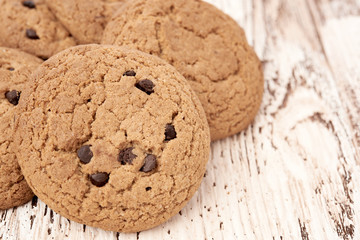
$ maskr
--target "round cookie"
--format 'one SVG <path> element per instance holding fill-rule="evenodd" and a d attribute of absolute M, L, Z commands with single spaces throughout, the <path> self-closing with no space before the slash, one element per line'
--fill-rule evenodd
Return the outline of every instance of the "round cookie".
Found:
<path fill-rule="evenodd" d="M 254 51 L 248 44 L 244 32 L 234 20 L 210 4 L 197 0 L 136 0 L 126 2 L 124 7 L 119 10 L 108 24 L 104 31 L 102 43 L 127 46 L 158 56 L 172 64 L 179 72 L 183 74 L 197 94 L 205 110 L 210 128 L 212 140 L 220 139 L 237 133 L 247 127 L 255 117 L 261 103 L 263 91 L 263 76 L 260 62 Z"/>
<path fill-rule="evenodd" d="M 50 9 L 55 15 L 70 32 L 79 44 L 100 43 L 103 31 L 107 23 L 115 11 L 122 5 L 125 0 L 118 0 L 114 1 L 104 0 L 95 0 L 91 1 L 87 0 L 46 0 L 47 3 Z"/>
<path fill-rule="evenodd" d="M 200 185 L 208 158 L 210 145 L 210 134 L 204 111 L 196 95 L 181 74 L 164 61 L 156 57 L 134 50 L 113 46 L 83 45 L 65 50 L 46 61 L 32 76 L 33 87 L 24 93 L 19 105 L 21 114 L 16 129 L 17 156 L 24 175 L 35 194 L 55 211 L 74 221 L 112 231 L 135 232 L 151 228 L 162 223 L 177 213 L 189 200 Z"/>
<path fill-rule="evenodd" d="M 58 52 L 76 44 L 74 40 L 69 33 L 52 14 L 43 0 L 0 0 L 0 22 L 2 23 L 0 27 L 0 46 L 15 48 L 17 48 L 29 53 L 35 55 L 44 59 L 48 58 Z"/>
<path fill-rule="evenodd" d="M 14 116 L 21 93 L 24 88 L 30 74 L 34 70 L 42 63 L 42 60 L 20 51 L 14 49 L 2 48 L 0 46 L 0 144 L 0 210 L 2 210 L 17 206 L 27 202 L 32 198 L 33 194 L 26 182 L 22 174 L 15 155 L 13 151 L 13 144 Z"/>

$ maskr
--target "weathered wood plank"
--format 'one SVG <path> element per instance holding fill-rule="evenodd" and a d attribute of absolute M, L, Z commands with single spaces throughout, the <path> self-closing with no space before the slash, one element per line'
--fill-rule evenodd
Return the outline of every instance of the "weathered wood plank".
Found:
<path fill-rule="evenodd" d="M 353 141 L 356 147 L 355 152 L 356 157 L 360 162 L 360 71 L 359 67 L 360 57 L 360 2 L 355 0 L 349 0 L 345 1 L 337 0 L 330 1 L 326 0 L 318 1 L 308 1 L 310 9 L 317 29 L 319 34 L 319 41 L 321 42 L 327 63 L 333 73 L 342 103 L 349 118 L 348 126 L 350 127 L 351 133 L 350 137 Z"/>
<path fill-rule="evenodd" d="M 69 221 L 53 212 L 39 200 L 16 209 L 0 212 L 0 239 L 130 239 L 337 239 L 360 239 L 360 154 L 360 67 L 360 2 L 355 0 L 290 0 L 209 0 L 234 18 L 245 30 L 249 40 L 263 61 L 266 83 L 263 104 L 254 124 L 241 134 L 212 144 L 212 152 L 206 175 L 199 191 L 182 211 L 168 222 L 150 231 L 132 234 L 119 234 L 88 227 Z"/>
<path fill-rule="evenodd" d="M 284 187 L 295 187 L 288 193 L 282 195 L 292 197 L 292 214 L 298 215 L 298 225 L 294 218 L 289 221 L 288 229 L 283 236 L 295 237 L 293 230 L 299 225 L 302 238 L 321 239 L 325 236 L 329 239 L 341 238 L 346 239 L 357 238 L 355 226 L 359 219 L 353 215 L 360 206 L 352 199 L 358 193 L 353 188 L 354 175 L 359 176 L 355 146 L 351 140 L 351 131 L 348 127 L 348 117 L 344 108 L 332 70 L 326 61 L 323 44 L 320 40 L 317 26 L 307 5 L 304 1 L 255 1 L 264 9 L 256 8 L 258 12 L 259 22 L 265 22 L 266 33 L 265 50 L 266 70 L 273 69 L 269 78 L 267 90 L 274 99 L 270 98 L 270 102 L 282 99 L 277 108 L 271 108 L 273 104 L 269 104 L 267 113 L 273 116 L 274 124 L 270 139 L 273 138 L 273 146 L 282 156 L 286 156 L 288 166 L 292 170 L 286 179 L 292 183 Z M 284 221 L 278 219 L 279 225 L 285 226 Z"/>

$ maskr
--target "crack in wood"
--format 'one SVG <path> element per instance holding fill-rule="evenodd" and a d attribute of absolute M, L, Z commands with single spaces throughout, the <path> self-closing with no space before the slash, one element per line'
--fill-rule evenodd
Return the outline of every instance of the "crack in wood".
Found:
<path fill-rule="evenodd" d="M 350 203 L 351 204 L 355 203 L 354 202 L 351 196 L 352 192 L 353 192 L 352 189 L 349 188 L 349 185 L 352 179 L 351 173 L 348 171 L 346 171 L 345 167 L 343 164 L 343 168 L 344 174 L 342 176 L 342 180 L 343 184 L 344 192 L 346 196 Z"/>
<path fill-rule="evenodd" d="M 34 221 L 36 217 L 36 215 L 31 215 L 30 218 L 30 229 L 32 229 Z"/>
<path fill-rule="evenodd" d="M 32 199 L 31 205 L 33 209 L 34 208 L 37 206 L 38 202 L 38 197 L 36 196 L 35 195 Z"/>
<path fill-rule="evenodd" d="M 300 231 L 302 240 L 309 240 L 309 235 L 306 228 L 306 224 L 304 222 L 302 223 L 300 219 L 301 218 L 298 218 L 298 222 L 300 227 Z"/>
<path fill-rule="evenodd" d="M 53 210 L 50 209 L 50 223 L 52 223 L 53 225 L 54 221 L 54 214 Z"/>

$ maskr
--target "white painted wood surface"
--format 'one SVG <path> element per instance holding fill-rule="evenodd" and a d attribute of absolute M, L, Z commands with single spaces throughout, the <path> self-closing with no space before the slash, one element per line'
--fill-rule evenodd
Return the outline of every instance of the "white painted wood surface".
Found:
<path fill-rule="evenodd" d="M 250 42 L 263 61 L 266 83 L 263 104 L 254 124 L 241 134 L 212 144 L 212 152 L 206 176 L 198 192 L 187 206 L 176 216 L 166 223 L 154 229 L 136 234 L 120 234 L 84 226 L 68 220 L 51 211 L 39 200 L 18 208 L 0 212 L 0 239 L 175 239 L 360 239 L 360 0 L 212 0 L 209 1 L 229 14 L 244 27 Z"/>

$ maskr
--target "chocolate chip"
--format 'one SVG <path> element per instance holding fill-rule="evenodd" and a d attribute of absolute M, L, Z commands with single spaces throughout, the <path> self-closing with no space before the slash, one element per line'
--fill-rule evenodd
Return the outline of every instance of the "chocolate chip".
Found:
<path fill-rule="evenodd" d="M 34 2 L 29 0 L 30 1 L 23 1 L 22 4 L 24 6 L 31 9 L 35 8 L 36 6 Z"/>
<path fill-rule="evenodd" d="M 77 155 L 80 160 L 81 163 L 86 164 L 90 163 L 91 160 L 93 156 L 92 150 L 91 152 L 90 147 L 92 146 L 88 145 L 85 145 L 83 146 L 79 149 L 77 151 Z"/>
<path fill-rule="evenodd" d="M 16 70 L 14 69 L 16 68 L 10 67 L 8 68 L 7 69 L 7 70 L 12 71 Z"/>
<path fill-rule="evenodd" d="M 138 156 L 134 154 L 133 155 L 132 151 L 134 148 L 130 147 L 132 148 L 127 148 L 120 151 L 118 158 L 118 161 L 123 165 L 128 164 L 132 164 L 133 159 L 134 159 Z"/>
<path fill-rule="evenodd" d="M 13 91 L 9 91 L 5 93 L 5 96 L 10 103 L 14 105 L 17 105 L 19 101 L 20 97 L 20 95 L 21 93 L 15 90 L 11 90 Z"/>
<path fill-rule="evenodd" d="M 103 186 L 108 182 L 109 178 L 109 174 L 108 173 L 100 172 L 102 173 L 98 173 L 90 175 L 89 178 L 92 184 L 98 187 L 102 187 Z"/>
<path fill-rule="evenodd" d="M 136 76 L 136 72 L 132 70 L 128 70 L 130 71 L 126 71 L 123 75 L 124 76 Z"/>
<path fill-rule="evenodd" d="M 165 128 L 165 141 L 169 141 L 176 138 L 176 134 L 175 127 L 171 124 L 167 124 Z"/>
<path fill-rule="evenodd" d="M 39 37 L 36 32 L 35 30 L 31 29 L 26 29 L 26 36 L 30 39 L 36 40 L 40 38 Z"/>
<path fill-rule="evenodd" d="M 145 190 L 147 191 L 149 191 L 153 188 L 149 187 L 146 187 Z"/>
<path fill-rule="evenodd" d="M 144 165 L 141 167 L 140 171 L 147 173 L 151 171 L 157 167 L 157 161 L 155 156 L 151 154 L 148 154 L 145 159 L 144 161 Z"/>
<path fill-rule="evenodd" d="M 148 94 L 149 96 L 152 93 L 154 93 L 154 90 L 153 89 L 155 86 L 153 82 L 151 80 L 145 79 L 146 80 L 142 80 L 134 85 L 136 86 L 136 87 L 142 91 Z"/>

